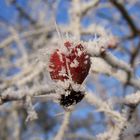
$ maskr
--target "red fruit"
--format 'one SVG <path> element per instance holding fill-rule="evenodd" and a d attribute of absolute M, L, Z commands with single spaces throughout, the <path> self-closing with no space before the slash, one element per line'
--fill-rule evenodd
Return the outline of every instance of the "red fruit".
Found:
<path fill-rule="evenodd" d="M 83 44 L 78 44 L 76 45 L 68 41 L 64 43 L 64 48 L 58 49 L 51 54 L 50 58 L 50 62 L 49 66 L 50 70 L 50 75 L 53 80 L 58 81 L 60 80 L 61 81 L 69 80 L 77 84 L 82 84 L 88 74 L 90 67 L 90 58 L 85 49 L 82 45 Z"/>

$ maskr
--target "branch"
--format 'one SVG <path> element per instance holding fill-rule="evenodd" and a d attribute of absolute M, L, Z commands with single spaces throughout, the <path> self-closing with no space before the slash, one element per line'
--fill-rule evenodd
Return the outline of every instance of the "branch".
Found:
<path fill-rule="evenodd" d="M 96 138 L 91 135 L 83 134 L 75 134 L 71 133 L 73 134 L 67 134 L 65 137 L 69 139 L 76 140 L 78 139 L 83 140 L 98 140 Z"/>
<path fill-rule="evenodd" d="M 43 27 L 33 29 L 28 31 L 24 31 L 18 34 L 20 39 L 26 39 L 33 36 L 42 34 L 47 33 L 45 34 L 49 35 L 52 29 L 49 25 L 49 30 L 47 26 L 43 26 Z M 1 42 L 0 43 L 0 48 L 3 48 L 9 45 L 15 41 L 15 36 L 11 35 L 5 39 Z"/>
<path fill-rule="evenodd" d="M 24 9 L 18 4 L 16 0 L 12 0 L 11 2 L 15 7 L 19 13 L 20 15 L 21 16 L 22 16 L 30 22 L 32 23 L 30 24 L 34 24 L 33 25 L 37 23 Z"/>
<path fill-rule="evenodd" d="M 101 46 L 104 44 L 104 45 L 108 42 L 102 42 L 102 37 L 100 40 L 96 40 L 90 41 L 91 42 L 85 44 L 86 47 L 87 45 L 87 51 L 93 58 L 94 56 L 103 58 L 107 63 L 116 68 L 122 69 L 123 70 L 127 72 L 132 72 L 132 70 L 131 66 L 127 63 L 121 60 L 120 60 L 111 54 L 111 53 L 106 50 L 106 47 Z"/>
<path fill-rule="evenodd" d="M 100 111 L 105 112 L 107 116 L 109 116 L 114 120 L 117 122 L 124 122 L 125 120 L 121 115 L 119 112 L 113 110 L 108 104 L 97 97 L 93 94 L 91 93 L 86 93 L 85 98 L 89 104 L 94 105 L 98 108 L 99 108 L 98 111 Z M 120 125 L 119 123 L 118 125 Z"/>
<path fill-rule="evenodd" d="M 30 96 L 26 96 L 25 103 L 25 107 L 27 111 L 28 117 L 27 115 L 26 122 L 35 120 L 39 117 L 38 116 L 35 110 L 34 109 L 33 104 L 32 106 L 32 101 Z"/>
<path fill-rule="evenodd" d="M 129 95 L 128 94 L 125 98 L 121 99 L 116 99 L 117 102 L 116 103 L 122 104 L 127 106 L 128 107 L 126 111 L 125 110 L 125 114 L 127 121 L 127 122 L 122 129 L 121 134 L 120 132 L 119 140 L 126 139 L 127 139 L 127 134 L 130 133 L 128 134 L 136 138 L 137 137 L 139 137 L 139 130 L 137 130 L 137 125 L 134 123 L 137 123 L 135 119 L 135 114 L 137 110 L 137 108 L 140 102 L 140 91 L 137 91 L 136 93 Z M 133 130 L 133 132 L 129 132 L 132 130 Z"/>
<path fill-rule="evenodd" d="M 65 114 L 63 122 L 59 130 L 59 131 L 55 137 L 54 140 L 62 140 L 64 136 L 65 132 L 68 128 L 69 121 L 71 113 L 72 112 L 65 112 Z"/>
<path fill-rule="evenodd" d="M 128 106 L 129 107 L 133 107 L 139 104 L 140 102 L 140 91 L 137 91 L 137 92 L 130 95 L 127 95 L 125 98 L 121 99 L 119 98 L 118 100 L 116 97 L 115 102 L 118 104 L 123 104 Z"/>
<path fill-rule="evenodd" d="M 94 1 L 86 2 L 83 4 L 82 5 L 82 10 L 81 11 L 83 17 L 91 8 L 92 8 L 98 5 L 98 4 L 100 0 L 92 0 Z"/>
<path fill-rule="evenodd" d="M 0 94 L 0 105 L 1 105 L 7 102 L 12 101 L 25 100 L 26 96 L 28 96 L 32 97 L 40 95 L 44 95 L 52 93 L 55 93 L 54 89 L 50 88 L 52 87 L 43 86 L 41 87 L 39 89 L 39 87 L 31 89 L 25 90 L 25 89 L 17 91 L 13 91 L 13 89 L 10 89 L 10 88 L 4 92 Z"/>
<path fill-rule="evenodd" d="M 131 54 L 130 64 L 133 66 L 134 66 L 135 62 L 136 59 L 139 54 L 140 50 L 140 42 L 139 42 L 137 47 L 135 48 L 134 46 L 132 51 Z"/>
<path fill-rule="evenodd" d="M 101 140 L 109 139 L 110 140 L 118 140 L 119 136 L 121 132 L 124 127 L 126 120 L 120 113 L 112 109 L 114 108 L 110 106 L 105 102 L 99 98 L 95 96 L 95 95 L 91 93 L 87 93 L 85 97 L 85 98 L 89 104 L 96 106 L 98 109 L 98 111 L 104 112 L 106 115 L 112 119 L 114 124 L 109 130 L 109 131 L 102 134 L 97 135 L 97 139 L 98 138 Z"/>
<path fill-rule="evenodd" d="M 110 0 L 110 1 L 120 12 L 128 24 L 130 28 L 131 29 L 133 34 L 136 35 L 140 33 L 137 28 L 133 21 L 133 19 L 132 19 L 127 11 L 123 5 L 116 0 Z"/>
<path fill-rule="evenodd" d="M 96 57 L 92 57 L 94 58 L 91 58 L 92 65 L 91 66 L 91 72 L 95 73 L 99 73 L 106 74 L 106 75 L 115 77 L 115 78 L 124 84 L 126 84 L 128 79 L 127 76 L 127 72 L 126 72 L 123 70 L 114 68 L 110 65 L 102 58 Z M 133 86 L 139 89 L 140 89 L 140 80 L 135 78 L 131 76 L 129 80 L 129 85 Z"/>

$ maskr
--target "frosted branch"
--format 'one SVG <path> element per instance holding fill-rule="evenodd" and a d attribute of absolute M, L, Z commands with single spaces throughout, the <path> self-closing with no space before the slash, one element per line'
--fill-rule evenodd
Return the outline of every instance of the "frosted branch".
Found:
<path fill-rule="evenodd" d="M 66 131 L 68 128 L 69 121 L 71 113 L 72 112 L 65 112 L 64 119 L 62 124 L 57 134 L 54 139 L 55 140 L 62 140 Z"/>
<path fill-rule="evenodd" d="M 32 121 L 38 118 L 36 111 L 35 112 L 34 108 L 32 104 L 32 101 L 30 96 L 26 96 L 25 103 L 25 107 L 27 111 L 28 117 L 27 115 L 26 122 L 31 121 Z"/>
<path fill-rule="evenodd" d="M 97 138 L 92 136 L 93 135 L 89 135 L 77 134 L 67 134 L 66 138 L 75 139 L 86 140 L 84 139 L 89 140 L 97 140 Z"/>
<path fill-rule="evenodd" d="M 120 99 L 115 98 L 114 102 L 118 104 L 122 104 L 126 105 L 130 107 L 133 106 L 131 107 L 138 105 L 140 102 L 140 91 L 137 91 L 137 92 L 130 95 L 128 95 L 124 98 Z"/>
<path fill-rule="evenodd" d="M 88 11 L 92 8 L 96 6 L 97 6 L 97 5 L 99 2 L 99 0 L 93 0 L 95 1 L 91 1 L 87 3 L 87 2 L 82 5 L 82 13 L 84 16 L 87 12 Z"/>
<path fill-rule="evenodd" d="M 120 60 L 113 55 L 105 49 L 107 48 L 102 46 L 103 44 L 104 46 L 106 42 L 99 41 L 103 39 L 100 39 L 98 40 L 92 41 L 87 44 L 88 45 L 87 49 L 88 53 L 92 56 L 100 57 L 102 58 L 108 63 L 112 66 L 116 68 L 118 68 L 124 70 L 128 72 L 132 72 L 132 69 L 130 65 L 125 62 L 121 60 Z"/>
<path fill-rule="evenodd" d="M 28 90 L 22 89 L 23 90 L 14 91 L 11 89 L 9 89 L 4 92 L 0 94 L 0 104 L 2 104 L 6 102 L 11 101 L 24 100 L 28 95 L 32 97 L 40 95 L 49 94 L 49 93 L 53 93 L 55 92 L 53 88 L 52 90 L 52 87 L 43 86 L 41 87 L 34 88 L 29 90 L 28 88 Z"/>
<path fill-rule="evenodd" d="M 97 97 L 93 94 L 91 93 L 87 93 L 85 97 L 85 98 L 89 104 L 96 106 L 99 109 L 97 110 L 103 112 L 113 120 L 115 124 L 110 128 L 108 132 L 106 132 L 103 134 L 98 135 L 97 138 L 99 138 L 99 140 L 103 140 L 107 139 L 112 140 L 118 140 L 120 134 L 125 124 L 126 120 L 120 113 L 114 110 L 108 104 Z"/>
<path fill-rule="evenodd" d="M 112 118 L 118 122 L 124 122 L 125 120 L 121 115 L 119 112 L 113 110 L 113 108 L 111 108 L 108 104 L 97 97 L 93 94 L 91 93 L 86 93 L 85 98 L 89 104 L 94 105 L 98 108 L 98 111 L 102 111 L 106 113 L 106 115 L 110 116 Z"/>
<path fill-rule="evenodd" d="M 25 39 L 29 37 L 34 37 L 32 36 L 39 35 L 44 33 L 48 33 L 52 28 L 52 27 L 48 29 L 48 27 L 47 26 L 43 27 L 45 26 L 42 27 L 37 29 L 33 29 L 28 31 L 24 31 L 20 33 L 18 33 L 19 38 L 21 39 Z M 9 45 L 15 41 L 15 36 L 11 35 L 8 36 L 10 37 L 8 37 L 1 42 L 0 43 L 0 48 L 3 48 Z"/>
<path fill-rule="evenodd" d="M 94 58 L 91 58 L 92 63 L 91 68 L 91 72 L 96 73 L 101 73 L 111 76 L 115 77 L 117 79 L 124 84 L 127 83 L 127 72 L 126 72 L 123 70 L 114 68 L 110 65 L 102 58 L 96 57 L 92 57 Z M 133 77 L 130 77 L 129 82 L 130 85 L 140 89 L 140 80 Z"/>

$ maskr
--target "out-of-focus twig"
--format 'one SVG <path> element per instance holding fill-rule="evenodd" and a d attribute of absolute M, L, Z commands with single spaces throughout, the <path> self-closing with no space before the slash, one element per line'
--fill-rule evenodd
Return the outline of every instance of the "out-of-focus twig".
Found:
<path fill-rule="evenodd" d="M 62 140 L 64 136 L 66 131 L 68 128 L 69 121 L 71 113 L 72 112 L 65 112 L 64 119 L 60 128 L 57 134 L 54 139 L 55 140 Z"/>
<path fill-rule="evenodd" d="M 53 93 L 55 93 L 54 89 L 50 88 L 52 87 L 42 86 L 43 87 L 38 88 L 40 87 L 33 88 L 27 91 L 26 89 L 26 91 L 23 89 L 24 90 L 14 91 L 11 89 L 9 89 L 4 92 L 0 94 L 0 104 L 7 103 L 5 102 L 14 101 L 23 100 L 27 97 L 25 96 L 30 96 L 32 97 L 40 95 L 48 94 Z"/>
<path fill-rule="evenodd" d="M 125 8 L 121 3 L 116 0 L 110 0 L 110 1 L 120 12 L 123 17 L 127 22 L 131 30 L 132 30 L 133 36 L 135 36 L 139 34 L 140 34 L 140 32 L 137 28 L 133 20 L 130 16 L 126 9 Z"/>

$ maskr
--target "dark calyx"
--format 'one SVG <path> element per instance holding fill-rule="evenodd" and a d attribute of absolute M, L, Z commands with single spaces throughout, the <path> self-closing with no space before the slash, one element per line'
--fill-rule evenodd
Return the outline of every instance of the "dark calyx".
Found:
<path fill-rule="evenodd" d="M 61 95 L 60 104 L 65 107 L 68 107 L 74 104 L 76 104 L 82 100 L 84 96 L 84 93 L 80 92 L 82 91 L 78 91 L 78 92 L 73 90 L 72 88 L 70 94 L 66 96 L 67 95 Z"/>

